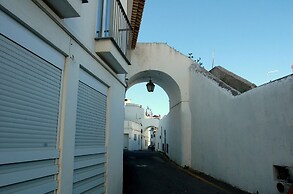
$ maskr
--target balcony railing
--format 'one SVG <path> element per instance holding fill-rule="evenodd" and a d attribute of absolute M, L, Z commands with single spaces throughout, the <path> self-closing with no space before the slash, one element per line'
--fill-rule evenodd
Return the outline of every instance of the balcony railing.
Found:
<path fill-rule="evenodd" d="M 96 34 L 97 38 L 113 38 L 116 43 L 124 55 L 127 56 L 127 51 L 130 47 L 130 41 L 131 25 L 129 21 L 125 11 L 120 1 L 121 0 L 99 0 L 99 4 L 97 29 Z"/>

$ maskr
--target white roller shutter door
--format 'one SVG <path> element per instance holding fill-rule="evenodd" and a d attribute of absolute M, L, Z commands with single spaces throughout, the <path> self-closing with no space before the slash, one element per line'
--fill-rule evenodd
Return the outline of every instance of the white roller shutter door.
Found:
<path fill-rule="evenodd" d="M 79 81 L 78 92 L 76 127 L 75 148 L 74 173 L 73 193 L 105 193 L 105 188 L 104 184 L 105 182 L 105 141 L 106 117 L 107 101 L 106 90 L 108 89 L 99 82 L 82 70 L 81 71 L 81 80 Z"/>
<path fill-rule="evenodd" d="M 57 188 L 58 160 L 58 128 L 59 106 L 62 70 L 42 59 L 0 34 L 0 193 L 53 193 Z"/>

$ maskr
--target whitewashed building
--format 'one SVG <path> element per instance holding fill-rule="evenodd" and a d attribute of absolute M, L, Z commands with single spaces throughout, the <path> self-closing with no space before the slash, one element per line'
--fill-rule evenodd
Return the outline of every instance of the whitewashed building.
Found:
<path fill-rule="evenodd" d="M 125 75 L 130 64 L 129 59 L 129 50 L 135 47 L 144 5 L 144 1 L 132 0 L 43 0 L 0 0 L 0 193 L 59 193 L 66 194 L 87 192 L 92 193 L 109 193 L 113 194 L 122 193 L 123 170 L 122 166 L 123 154 L 123 131 L 124 113 Z"/>
<path fill-rule="evenodd" d="M 208 71 L 199 66 L 196 62 L 164 43 L 140 43 L 131 54 L 131 67 L 128 74 L 128 83 L 130 87 L 137 83 L 149 81 L 150 77 L 153 83 L 161 86 L 168 95 L 170 103 L 170 110 L 167 116 L 161 119 L 156 135 L 156 149 L 165 152 L 173 161 L 182 166 L 187 166 L 230 184 L 251 193 L 268 194 L 275 194 L 292 187 L 293 173 L 293 129 L 292 125 L 293 119 L 293 74 L 257 87 L 221 67 Z"/>
<path fill-rule="evenodd" d="M 122 165 L 123 147 L 131 147 L 124 142 L 124 127 L 134 132 L 130 136 L 137 139 L 140 131 L 140 146 L 144 150 L 150 143 L 149 130 L 158 126 L 153 142 L 158 150 L 166 152 L 171 159 L 180 165 L 190 167 L 252 193 L 269 194 L 279 193 L 276 184 L 292 187 L 293 173 L 293 119 L 293 76 L 289 75 L 285 77 L 245 92 L 239 90 L 221 79 L 222 68 L 217 69 L 219 76 L 214 76 L 189 58 L 168 45 L 160 43 L 136 43 L 145 0 L 0 0 L 0 193 L 102 193 L 117 194 L 122 193 L 123 170 Z M 128 114 L 124 109 L 124 100 L 125 88 L 141 82 L 149 82 L 150 76 L 154 83 L 160 85 L 168 94 L 170 102 L 170 112 L 162 120 L 159 127 L 158 120 L 143 119 L 139 115 Z M 138 149 L 139 145 L 133 145 L 133 149 Z M 129 121 L 124 126 L 124 119 Z"/>
<path fill-rule="evenodd" d="M 154 145 L 153 133 L 154 129 L 158 128 L 159 123 L 159 119 L 152 116 L 152 114 L 146 114 L 146 110 L 140 105 L 132 103 L 128 100 L 125 104 L 125 110 L 124 133 L 124 149 L 131 150 L 143 150 L 148 149 L 148 146 L 153 143 Z"/>

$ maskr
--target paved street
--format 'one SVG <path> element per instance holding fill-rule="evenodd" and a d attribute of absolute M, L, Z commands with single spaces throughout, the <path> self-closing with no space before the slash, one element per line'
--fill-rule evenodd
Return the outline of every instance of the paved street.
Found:
<path fill-rule="evenodd" d="M 226 194 L 243 193 L 227 185 L 207 177 L 200 176 L 189 171 L 181 169 L 176 165 L 167 159 L 161 154 L 156 152 L 144 151 L 137 151 L 133 152 L 127 151 L 124 154 L 124 176 L 123 193 L 126 194 Z"/>

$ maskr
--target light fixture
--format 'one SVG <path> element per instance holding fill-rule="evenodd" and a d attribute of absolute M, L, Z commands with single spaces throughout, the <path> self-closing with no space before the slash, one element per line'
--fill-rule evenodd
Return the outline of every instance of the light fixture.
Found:
<path fill-rule="evenodd" d="M 154 83 L 151 81 L 151 78 L 147 84 L 146 85 L 148 93 L 149 92 L 153 92 L 155 87 Z"/>

